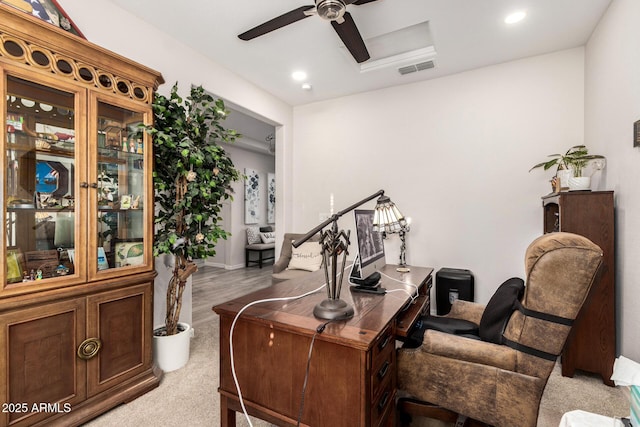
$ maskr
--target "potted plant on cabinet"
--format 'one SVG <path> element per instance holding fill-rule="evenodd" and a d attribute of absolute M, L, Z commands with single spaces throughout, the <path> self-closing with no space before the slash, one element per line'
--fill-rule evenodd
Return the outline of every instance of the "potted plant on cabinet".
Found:
<path fill-rule="evenodd" d="M 229 234 L 219 224 L 222 206 L 225 200 L 232 199 L 232 182 L 238 181 L 240 174 L 219 142 L 232 142 L 240 135 L 234 130 L 225 129 L 221 124 L 228 114 L 223 101 L 212 97 L 200 86 L 191 88 L 190 95 L 183 100 L 178 93 L 177 82 L 172 88 L 169 98 L 156 93 L 153 105 L 154 124 L 145 128 L 153 138 L 154 161 L 153 176 L 156 208 L 155 217 L 154 256 L 165 254 L 173 258 L 172 273 L 167 286 L 165 325 L 154 330 L 154 347 L 156 362 L 165 371 L 177 369 L 187 363 L 189 355 L 189 325 L 179 323 L 183 293 L 188 279 L 197 269 L 194 259 L 215 255 L 215 246 L 219 238 L 226 239 Z M 178 335 L 185 335 L 186 355 L 177 356 L 176 342 L 166 343 L 171 354 L 167 357 L 162 353 L 163 338 L 172 339 Z"/>
<path fill-rule="evenodd" d="M 558 189 L 583 190 L 589 189 L 590 185 L 590 176 L 582 177 L 584 169 L 590 161 L 597 159 L 604 159 L 603 155 L 593 155 L 588 153 L 588 148 L 584 145 L 578 145 L 570 148 L 564 154 L 555 154 L 549 155 L 550 159 L 533 166 L 530 171 L 543 166 L 544 171 L 556 166 L 556 177 L 559 185 Z M 603 165 L 598 165 L 597 170 L 603 169 Z"/>

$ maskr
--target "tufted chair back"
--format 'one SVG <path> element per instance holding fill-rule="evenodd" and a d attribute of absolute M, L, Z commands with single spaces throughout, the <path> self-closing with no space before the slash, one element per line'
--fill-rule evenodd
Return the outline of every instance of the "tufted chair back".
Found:
<path fill-rule="evenodd" d="M 535 314 L 528 316 L 521 311 L 515 311 L 507 325 L 504 336 L 509 341 L 517 344 L 515 348 L 530 348 L 536 350 L 531 352 L 521 351 L 517 353 L 516 371 L 528 375 L 544 378 L 548 378 L 555 363 L 555 356 L 560 354 L 571 329 L 572 322 L 577 316 L 589 294 L 602 261 L 602 250 L 588 239 L 579 235 L 568 233 L 549 233 L 538 238 L 529 245 L 525 255 L 526 286 L 522 302 L 525 312 L 530 311 Z"/>

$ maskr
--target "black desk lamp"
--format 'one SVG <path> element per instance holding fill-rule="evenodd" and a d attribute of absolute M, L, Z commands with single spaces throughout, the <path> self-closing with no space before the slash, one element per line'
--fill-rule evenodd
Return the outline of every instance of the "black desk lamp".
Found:
<path fill-rule="evenodd" d="M 328 298 L 316 305 L 314 309 L 314 315 L 319 318 L 329 320 L 348 319 L 354 316 L 354 308 L 339 298 L 344 274 L 346 257 L 348 253 L 350 231 L 339 230 L 337 222 L 340 217 L 378 196 L 374 217 L 374 228 L 381 232 L 383 227 L 399 228 L 402 221 L 406 226 L 406 220 L 388 197 L 384 195 L 384 190 L 380 190 L 374 194 L 331 216 L 326 220 L 311 230 L 304 236 L 292 243 L 293 247 L 297 248 L 317 233 L 321 232 L 320 244 L 322 248 L 323 259 L 322 263 L 324 267 Z M 390 221 L 395 218 L 396 225 L 385 221 Z M 341 254 L 341 266 L 338 265 L 338 258 Z M 330 229 L 322 230 L 330 224 Z M 340 274 L 337 273 L 340 266 Z"/>

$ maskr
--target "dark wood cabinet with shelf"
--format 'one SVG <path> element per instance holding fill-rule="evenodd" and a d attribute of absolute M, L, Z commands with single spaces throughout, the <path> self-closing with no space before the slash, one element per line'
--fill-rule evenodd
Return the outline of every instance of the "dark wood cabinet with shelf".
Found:
<path fill-rule="evenodd" d="M 544 225 L 544 233 L 561 231 L 579 234 L 588 238 L 603 249 L 603 264 L 600 279 L 578 318 L 568 339 L 562 357 L 562 375 L 572 377 L 576 369 L 599 374 L 606 385 L 614 385 L 610 379 L 616 354 L 615 285 L 615 237 L 614 214 L 614 191 L 586 191 L 584 192 L 564 192 L 543 197 Z"/>

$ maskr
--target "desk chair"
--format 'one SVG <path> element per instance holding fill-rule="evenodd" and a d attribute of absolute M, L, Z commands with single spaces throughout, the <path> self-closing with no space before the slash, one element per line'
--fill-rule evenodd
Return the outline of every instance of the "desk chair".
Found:
<path fill-rule="evenodd" d="M 574 234 L 561 232 L 546 234 L 536 239 L 528 247 L 525 258 L 526 286 L 521 301 L 521 309 L 514 310 L 505 328 L 501 344 L 468 338 L 428 329 L 419 348 L 400 348 L 397 355 L 398 375 L 398 388 L 412 399 L 400 399 L 399 412 L 442 419 L 457 414 L 479 422 L 498 427 L 535 427 L 541 398 L 549 376 L 569 334 L 573 320 L 577 317 L 597 278 L 602 262 L 602 250 L 587 238 Z M 469 313 L 467 320 L 478 321 L 483 311 L 480 305 L 460 300 L 467 310 L 456 307 L 453 311 L 463 318 Z"/>

